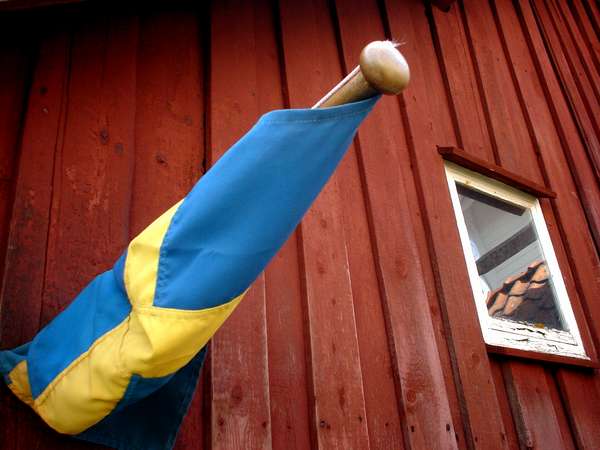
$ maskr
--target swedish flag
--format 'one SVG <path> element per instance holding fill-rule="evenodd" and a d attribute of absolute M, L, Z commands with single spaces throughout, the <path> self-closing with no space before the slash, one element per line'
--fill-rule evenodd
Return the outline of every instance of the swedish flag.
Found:
<path fill-rule="evenodd" d="M 359 125 L 377 101 L 376 97 L 351 104 L 323 109 L 280 110 L 269 112 L 208 171 L 185 198 L 165 212 L 132 241 L 111 270 L 99 275 L 48 325 L 30 342 L 15 349 L 0 352 L 0 370 L 13 393 L 32 408 L 46 423 L 59 432 L 118 448 L 162 449 L 171 447 L 194 390 L 208 341 L 241 301 L 248 288 L 292 232 L 335 169 L 350 143 Z"/>

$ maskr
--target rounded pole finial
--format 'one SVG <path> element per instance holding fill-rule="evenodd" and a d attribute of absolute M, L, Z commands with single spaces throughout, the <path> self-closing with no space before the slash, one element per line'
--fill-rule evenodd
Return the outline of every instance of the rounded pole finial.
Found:
<path fill-rule="evenodd" d="M 408 85 L 410 77 L 409 67 L 405 59 L 397 48 L 397 44 L 390 41 L 374 41 L 365 46 L 361 52 L 358 66 L 354 68 L 351 72 L 313 106 L 313 108 L 320 108 L 340 105 L 357 101 L 371 97 L 377 94 L 397 95 Z"/>
<path fill-rule="evenodd" d="M 359 63 L 361 71 L 366 81 L 377 91 L 387 95 L 397 95 L 408 85 L 410 78 L 410 72 L 408 64 L 403 56 L 397 48 L 397 44 L 390 41 L 373 41 L 364 47 L 360 55 Z"/>

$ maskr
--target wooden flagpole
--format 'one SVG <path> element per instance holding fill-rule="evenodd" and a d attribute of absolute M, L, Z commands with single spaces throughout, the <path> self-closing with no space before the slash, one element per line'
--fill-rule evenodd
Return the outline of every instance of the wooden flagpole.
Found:
<path fill-rule="evenodd" d="M 387 95 L 398 95 L 407 85 L 410 78 L 410 73 L 408 65 L 404 57 L 397 49 L 398 45 L 390 41 L 373 41 L 364 47 L 360 55 L 359 64 L 339 83 L 311 108 L 313 109 L 340 105 L 368 98 L 379 93 Z"/>

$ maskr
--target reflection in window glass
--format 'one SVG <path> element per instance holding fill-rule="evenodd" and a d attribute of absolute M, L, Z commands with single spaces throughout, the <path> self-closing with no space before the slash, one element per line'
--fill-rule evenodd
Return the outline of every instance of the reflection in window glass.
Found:
<path fill-rule="evenodd" d="M 486 300 L 488 312 L 492 317 L 530 324 L 539 327 L 553 328 L 562 330 L 566 329 L 557 306 L 556 295 L 551 276 L 538 238 L 530 209 L 518 206 L 458 183 L 456 185 L 462 211 L 466 224 L 472 252 L 475 259 L 480 281 L 480 286 Z"/>

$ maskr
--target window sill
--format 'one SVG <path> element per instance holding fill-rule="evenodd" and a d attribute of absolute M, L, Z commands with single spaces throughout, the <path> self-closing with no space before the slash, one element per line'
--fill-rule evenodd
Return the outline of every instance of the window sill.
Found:
<path fill-rule="evenodd" d="M 513 357 L 533 361 L 540 361 L 554 365 L 569 366 L 573 366 L 582 368 L 599 369 L 600 367 L 600 362 L 597 360 L 593 360 L 557 355 L 517 349 L 486 344 L 486 346 L 488 353 L 505 357 Z"/>

